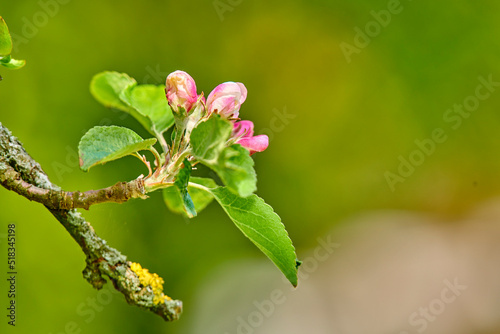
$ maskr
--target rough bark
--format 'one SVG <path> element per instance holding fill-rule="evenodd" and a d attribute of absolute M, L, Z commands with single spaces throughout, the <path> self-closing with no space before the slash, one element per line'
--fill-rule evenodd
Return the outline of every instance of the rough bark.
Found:
<path fill-rule="evenodd" d="M 154 303 L 155 293 L 151 287 L 142 285 L 138 276 L 130 267 L 131 264 L 123 254 L 111 247 L 97 235 L 91 225 L 74 208 L 88 208 L 91 204 L 106 202 L 124 202 L 131 198 L 144 197 L 144 185 L 141 178 L 127 183 L 122 182 L 110 187 L 96 191 L 80 192 L 66 192 L 51 182 L 41 167 L 24 149 L 21 143 L 13 136 L 9 130 L 0 123 L 0 182 L 5 188 L 13 191 L 29 199 L 42 203 L 65 228 L 82 249 L 86 257 L 86 265 L 82 275 L 97 289 L 101 289 L 106 282 L 105 276 L 113 283 L 114 287 L 124 295 L 128 303 L 151 311 L 161 316 L 164 320 L 169 321 L 178 319 L 182 311 L 182 301 L 165 299 L 162 303 Z"/>
<path fill-rule="evenodd" d="M 122 203 L 134 198 L 146 198 L 143 179 L 141 178 L 128 182 L 119 182 L 112 186 L 98 190 L 91 190 L 84 192 L 77 191 L 73 192 L 60 191 L 38 187 L 30 183 L 23 180 L 21 174 L 8 165 L 4 165 L 2 173 L 0 176 L 0 183 L 7 189 L 17 193 L 32 201 L 38 202 L 51 209 L 68 209 L 83 208 L 88 210 L 91 205 L 108 202 Z"/>

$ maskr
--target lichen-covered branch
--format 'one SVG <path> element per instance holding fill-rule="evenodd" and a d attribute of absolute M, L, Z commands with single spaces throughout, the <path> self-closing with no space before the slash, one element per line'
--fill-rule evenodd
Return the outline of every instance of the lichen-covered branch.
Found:
<path fill-rule="evenodd" d="M 117 250 L 107 245 L 106 241 L 98 237 L 91 225 L 75 210 L 61 209 L 72 207 L 85 207 L 79 199 L 85 197 L 90 201 L 105 202 L 108 197 L 124 198 L 140 197 L 142 184 L 120 183 L 111 187 L 94 192 L 79 193 L 68 193 L 63 191 L 57 186 L 51 183 L 39 164 L 25 151 L 21 143 L 0 122 L 0 180 L 3 186 L 29 199 L 45 204 L 47 208 L 65 228 L 80 246 L 86 256 L 86 266 L 83 272 L 84 277 L 98 290 L 106 283 L 106 277 L 113 283 L 114 287 L 124 295 L 128 303 L 151 311 L 159 315 L 167 321 L 177 320 L 182 312 L 182 301 L 173 300 L 163 294 L 162 280 L 158 277 L 154 280 L 147 280 L 147 270 L 137 271 L 137 265 L 128 261 L 126 257 Z M 50 197 L 57 198 L 51 201 Z M 63 205 L 57 206 L 62 201 Z"/>

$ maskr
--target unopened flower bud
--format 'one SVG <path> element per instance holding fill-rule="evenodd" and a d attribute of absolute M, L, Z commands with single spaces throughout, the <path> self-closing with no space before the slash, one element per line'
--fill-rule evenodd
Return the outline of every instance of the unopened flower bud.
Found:
<path fill-rule="evenodd" d="M 185 110 L 187 114 L 190 112 L 194 104 L 197 102 L 198 98 L 196 86 L 194 79 L 187 73 L 183 71 L 176 71 L 170 74 L 169 74 L 166 80 L 166 96 L 169 104 L 172 109 L 175 113 L 179 112 L 181 108 Z"/>
<path fill-rule="evenodd" d="M 227 119 L 237 119 L 239 115 L 239 110 L 242 103 L 246 100 L 247 94 L 247 88 L 241 83 L 227 82 L 219 85 L 209 94 L 206 103 L 207 110 L 209 114 L 216 113 Z"/>

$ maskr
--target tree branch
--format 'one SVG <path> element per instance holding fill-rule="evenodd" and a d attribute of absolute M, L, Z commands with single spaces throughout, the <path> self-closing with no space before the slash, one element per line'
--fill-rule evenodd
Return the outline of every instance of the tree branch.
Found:
<path fill-rule="evenodd" d="M 0 181 L 3 186 L 31 200 L 37 201 L 43 204 L 65 228 L 80 246 L 86 256 L 86 265 L 82 275 L 97 289 L 101 289 L 106 282 L 105 277 L 112 281 L 114 287 L 124 295 L 127 302 L 158 314 L 166 321 L 178 320 L 182 311 L 182 302 L 163 295 L 162 286 L 152 286 L 141 281 L 141 275 L 132 269 L 133 263 L 129 262 L 126 257 L 117 250 L 107 245 L 106 241 L 98 237 L 91 225 L 75 209 L 69 210 L 65 208 L 87 207 L 92 204 L 112 201 L 117 202 L 122 202 L 131 198 L 144 196 L 144 191 L 142 179 L 138 179 L 127 183 L 118 183 L 113 186 L 96 191 L 82 192 L 65 192 L 57 186 L 51 183 L 39 164 L 25 151 L 21 143 L 0 122 Z"/>
<path fill-rule="evenodd" d="M 84 192 L 77 191 L 73 192 L 57 191 L 38 187 L 23 180 L 20 173 L 10 166 L 6 164 L 0 168 L 0 183 L 7 189 L 17 193 L 32 201 L 38 202 L 51 209 L 68 209 L 83 208 L 88 210 L 91 205 L 101 203 L 109 202 L 122 203 L 127 201 L 132 198 L 146 198 L 144 187 L 144 180 L 141 178 L 128 182 L 119 182 L 112 186 L 98 190 L 91 190 Z"/>

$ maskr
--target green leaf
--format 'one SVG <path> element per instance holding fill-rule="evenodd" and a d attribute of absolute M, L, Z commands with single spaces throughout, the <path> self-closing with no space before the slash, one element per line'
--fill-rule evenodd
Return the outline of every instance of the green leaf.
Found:
<path fill-rule="evenodd" d="M 121 101 L 119 97 L 121 92 L 127 88 L 128 86 L 137 84 L 136 80 L 123 73 L 109 71 L 105 71 L 97 74 L 92 78 L 90 86 L 90 91 L 94 98 L 102 104 L 107 107 L 118 109 L 130 113 L 131 108 L 128 105 Z"/>
<path fill-rule="evenodd" d="M 142 116 L 138 120 L 145 126 L 148 131 L 154 135 L 163 133 L 174 124 L 174 118 L 165 96 L 165 89 L 163 86 L 147 85 L 131 85 L 121 92 L 119 98 L 131 108 L 137 111 Z"/>
<path fill-rule="evenodd" d="M 225 187 L 218 187 L 212 179 L 192 177 L 188 188 L 199 213 L 214 197 L 229 217 L 242 233 L 248 238 L 265 254 L 270 258 L 275 265 L 279 268 L 294 287 L 298 284 L 297 271 L 301 262 L 297 260 L 294 247 L 279 216 L 274 211 L 263 199 L 254 194 L 248 197 L 239 197 Z M 180 192 L 176 187 L 164 188 L 164 198 L 168 207 L 173 211 L 179 213 L 184 213 Z"/>
<path fill-rule="evenodd" d="M 220 155 L 216 164 L 208 164 L 207 166 L 213 169 L 219 176 L 224 184 L 233 192 L 243 197 L 247 197 L 256 191 L 257 178 L 254 168 L 254 160 L 249 156 L 249 151 L 238 144 L 236 144 L 224 149 Z"/>
<path fill-rule="evenodd" d="M 230 136 L 232 131 L 232 124 L 224 120 L 217 116 L 211 118 L 194 129 L 191 135 L 191 142 L 194 157 L 216 172 L 227 187 L 232 191 L 243 197 L 251 195 L 256 189 L 256 184 L 257 180 L 254 168 L 254 160 L 249 156 L 249 151 L 238 144 L 226 147 L 226 143 Z"/>
<path fill-rule="evenodd" d="M 25 60 L 18 60 L 11 58 L 11 56 L 10 55 L 0 59 L 0 65 L 1 65 L 9 69 L 14 69 L 12 70 L 19 69 L 25 66 L 26 62 Z"/>
<path fill-rule="evenodd" d="M 169 209 L 174 212 L 188 217 L 188 216 L 184 208 L 184 204 L 179 189 L 176 187 L 169 187 L 163 189 L 163 197 L 166 204 Z M 188 185 L 188 191 L 191 197 L 196 212 L 201 212 L 204 208 L 210 204 L 213 199 L 212 194 L 203 189 L 200 189 L 191 185 Z M 206 178 L 194 177 L 190 177 L 190 184 L 196 184 L 201 185 L 208 188 L 213 188 L 218 187 L 214 180 Z"/>
<path fill-rule="evenodd" d="M 12 51 L 12 41 L 7 24 L 6 23 L 2 17 L 0 15 L 0 57 L 4 57 L 10 55 Z"/>
<path fill-rule="evenodd" d="M 194 204 L 187 189 L 191 173 L 192 167 L 190 163 L 186 158 L 183 162 L 185 166 L 180 170 L 176 177 L 174 184 L 177 188 L 179 192 L 183 205 L 183 207 L 189 218 L 195 217 L 197 215 Z"/>
<path fill-rule="evenodd" d="M 190 141 L 193 151 L 193 155 L 199 160 L 205 163 L 212 164 L 216 164 L 220 153 L 224 148 L 231 134 L 233 127 L 231 123 L 221 118 L 217 115 L 214 115 L 206 121 L 201 123 L 195 128 L 193 130 L 190 137 Z"/>
<path fill-rule="evenodd" d="M 141 150 L 146 150 L 156 143 L 156 138 L 143 140 L 140 136 L 133 131 L 127 128 L 115 126 L 96 126 L 88 131 L 81 139 L 79 145 L 80 168 L 85 171 L 98 164 L 102 164 L 134 153 Z"/>
<path fill-rule="evenodd" d="M 280 218 L 264 200 L 255 194 L 245 198 L 239 197 L 225 187 L 219 187 L 212 189 L 205 188 L 205 191 L 210 192 L 221 206 L 234 223 L 241 231 L 248 238 L 264 253 L 268 256 L 283 273 L 293 286 L 297 286 L 297 273 L 298 263 L 296 260 L 295 250 L 283 224 Z"/>
<path fill-rule="evenodd" d="M 194 203 L 197 212 L 201 211 L 211 203 L 213 199 L 212 195 L 204 190 L 191 185 L 187 187 L 190 193 Z M 212 179 L 208 178 L 194 177 L 190 177 L 190 184 L 196 184 L 201 185 L 207 188 L 213 188 L 217 187 L 216 182 Z"/>
<path fill-rule="evenodd" d="M 19 60 L 13 59 L 10 55 L 12 51 L 12 41 L 7 24 L 0 15 L 0 65 L 9 69 L 17 69 L 21 68 L 26 65 L 26 60 Z"/>
<path fill-rule="evenodd" d="M 107 107 L 115 108 L 125 112 L 131 115 L 139 121 L 151 134 L 156 136 L 160 135 L 174 124 L 174 120 L 172 112 L 165 97 L 164 87 L 152 85 L 138 85 L 135 80 L 124 73 L 106 71 L 98 74 L 93 77 L 90 86 L 90 90 L 93 96 L 101 103 Z"/>

